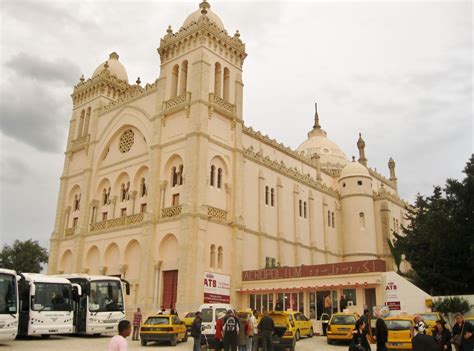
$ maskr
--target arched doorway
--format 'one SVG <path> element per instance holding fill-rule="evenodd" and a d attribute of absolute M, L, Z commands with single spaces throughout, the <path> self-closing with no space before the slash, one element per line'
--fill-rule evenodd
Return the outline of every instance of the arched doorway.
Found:
<path fill-rule="evenodd" d="M 167 234 L 160 243 L 159 250 L 159 259 L 163 262 L 162 267 L 162 294 L 161 305 L 168 309 L 175 308 L 177 300 L 178 270 L 179 248 L 178 242 L 176 238 L 173 234 Z"/>

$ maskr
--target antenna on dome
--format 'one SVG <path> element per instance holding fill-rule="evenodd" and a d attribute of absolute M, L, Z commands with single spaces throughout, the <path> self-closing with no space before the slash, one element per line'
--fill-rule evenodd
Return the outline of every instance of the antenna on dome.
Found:
<path fill-rule="evenodd" d="M 318 112 L 317 107 L 317 102 L 315 102 L 315 109 L 314 124 L 313 129 L 319 130 L 321 129 L 321 125 L 320 125 Z"/>
<path fill-rule="evenodd" d="M 201 9 L 201 14 L 206 15 L 211 6 L 210 5 L 207 1 L 208 0 L 203 0 L 199 5 L 199 6 Z"/>

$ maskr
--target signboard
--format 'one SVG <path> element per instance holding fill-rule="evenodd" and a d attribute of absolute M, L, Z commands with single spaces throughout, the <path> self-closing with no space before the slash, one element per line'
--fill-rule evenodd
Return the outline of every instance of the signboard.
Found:
<path fill-rule="evenodd" d="M 230 276 L 226 275 L 209 272 L 205 272 L 204 279 L 204 303 L 230 303 Z"/>
<path fill-rule="evenodd" d="M 289 279 L 294 278 L 327 276 L 340 275 L 356 274 L 378 272 L 386 272 L 386 263 L 382 260 L 367 260 L 361 261 L 326 264 L 292 267 L 285 267 L 269 269 L 265 269 L 245 271 L 242 272 L 242 281 L 248 281 L 270 280 L 281 279 Z"/>
<path fill-rule="evenodd" d="M 388 281 L 386 284 L 385 289 L 385 293 L 386 301 L 399 301 L 398 288 L 396 282 L 392 281 Z"/>
<path fill-rule="evenodd" d="M 387 305 L 390 311 L 395 310 L 401 310 L 401 305 L 400 301 L 387 301 Z"/>
<path fill-rule="evenodd" d="M 390 314 L 390 310 L 388 306 L 373 306 L 373 316 L 377 318 L 385 318 L 389 316 Z"/>

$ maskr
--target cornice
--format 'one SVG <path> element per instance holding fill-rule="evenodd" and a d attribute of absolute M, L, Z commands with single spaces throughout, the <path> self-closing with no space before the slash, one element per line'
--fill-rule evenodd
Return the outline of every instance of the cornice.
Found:
<path fill-rule="evenodd" d="M 100 109 L 99 114 L 103 113 L 108 112 L 124 105 L 147 95 L 157 90 L 157 86 L 158 79 L 154 83 L 150 84 L 146 84 L 144 88 L 138 85 L 134 85 L 130 90 L 116 100 L 111 102 Z"/>
<path fill-rule="evenodd" d="M 371 168 L 367 167 L 368 170 L 370 175 L 383 183 L 389 186 L 393 189 L 396 190 L 396 187 L 393 182 L 382 175 L 375 170 Z"/>
<path fill-rule="evenodd" d="M 404 200 L 399 197 L 398 195 L 390 193 L 384 189 L 380 189 L 378 192 L 374 191 L 373 193 L 373 197 L 375 201 L 378 200 L 387 200 L 398 205 L 403 208 L 409 208 L 410 204 Z"/>

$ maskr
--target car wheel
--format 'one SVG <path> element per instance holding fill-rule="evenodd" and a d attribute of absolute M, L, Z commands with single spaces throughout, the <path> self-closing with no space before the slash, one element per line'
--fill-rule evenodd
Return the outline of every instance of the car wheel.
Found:
<path fill-rule="evenodd" d="M 328 337 L 327 340 L 327 344 L 331 345 L 332 343 L 332 339 L 331 341 Z"/>
<path fill-rule="evenodd" d="M 140 343 L 141 341 L 141 346 L 146 346 L 147 345 L 147 341 L 141 340 Z"/>
<path fill-rule="evenodd" d="M 312 327 L 311 326 L 310 331 L 308 335 L 309 338 L 312 338 L 314 335 L 314 331 Z"/>
<path fill-rule="evenodd" d="M 185 332 L 184 337 L 182 340 L 182 342 L 187 342 L 188 340 L 188 336 L 187 332 Z"/>
<path fill-rule="evenodd" d="M 297 330 L 295 335 L 296 341 L 299 341 L 300 339 L 300 332 L 301 331 Z"/>
<path fill-rule="evenodd" d="M 177 344 L 177 337 L 175 334 L 174 336 L 170 341 L 170 345 L 172 346 L 176 346 Z"/>

